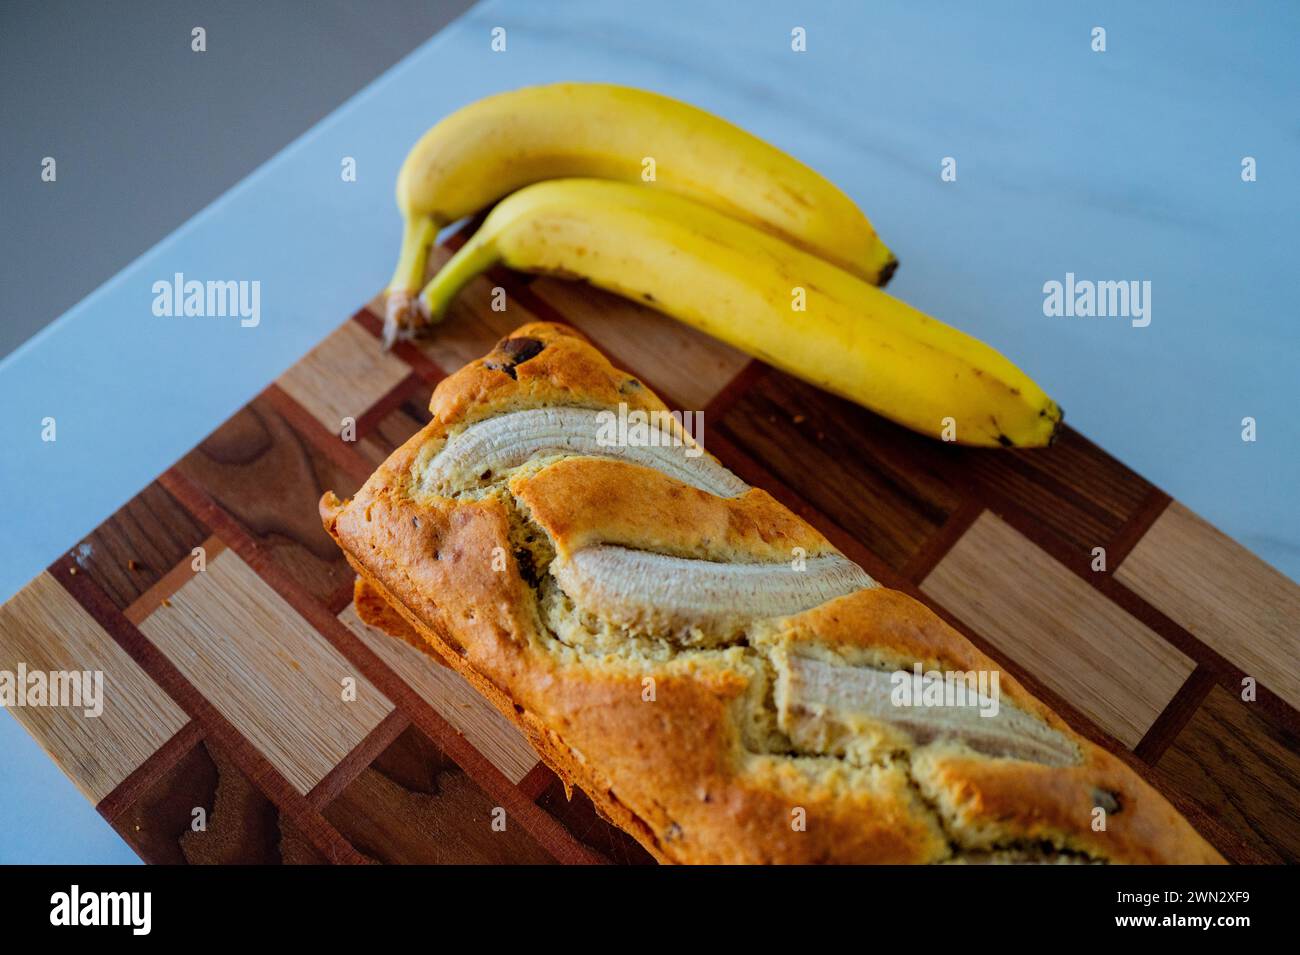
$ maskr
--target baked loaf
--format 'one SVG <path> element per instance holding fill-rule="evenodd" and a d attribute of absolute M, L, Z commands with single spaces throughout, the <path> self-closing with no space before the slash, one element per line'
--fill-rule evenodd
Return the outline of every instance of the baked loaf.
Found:
<path fill-rule="evenodd" d="M 561 325 L 535 322 L 438 385 L 431 402 L 433 420 L 386 461 L 349 503 L 325 494 L 321 518 L 360 576 L 359 601 L 364 617 L 407 639 L 420 638 L 521 728 L 548 765 L 662 861 L 685 863 L 1219 862 L 1224 861 L 1163 798 L 1117 758 L 1081 738 L 936 615 L 904 594 L 878 586 L 811 527 L 760 489 L 750 488 L 695 445 L 646 386 L 613 366 L 576 331 Z M 899 705 L 892 695 L 919 663 L 910 684 L 919 703 L 941 674 L 997 674 L 976 705 Z M 639 441 L 612 445 L 598 430 L 620 408 L 652 419 Z"/>

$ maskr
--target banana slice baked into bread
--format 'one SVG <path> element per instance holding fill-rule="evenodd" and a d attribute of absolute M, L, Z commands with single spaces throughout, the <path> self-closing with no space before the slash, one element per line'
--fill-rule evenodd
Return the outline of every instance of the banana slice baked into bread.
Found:
<path fill-rule="evenodd" d="M 615 368 L 576 331 L 554 323 L 529 324 L 438 386 L 431 401 L 432 421 L 387 460 L 349 503 L 325 494 L 321 518 L 360 575 L 364 616 L 405 639 L 422 639 L 524 731 L 546 763 L 662 861 L 687 863 L 832 862 L 1083 862 L 1206 863 L 1223 861 L 1167 801 L 1117 758 L 1083 739 L 936 615 L 901 592 L 882 588 L 804 521 L 703 453 L 644 384 Z M 993 674 L 970 705 L 942 705 L 940 674 Z M 651 418 L 633 440 L 611 441 L 608 424 L 621 409 Z M 910 681 L 917 706 L 896 695 Z"/>

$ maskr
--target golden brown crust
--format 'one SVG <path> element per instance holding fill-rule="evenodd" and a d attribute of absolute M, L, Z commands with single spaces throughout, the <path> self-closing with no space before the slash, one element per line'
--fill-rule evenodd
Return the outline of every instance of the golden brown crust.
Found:
<path fill-rule="evenodd" d="M 668 410 L 658 397 L 633 376 L 618 370 L 575 329 L 555 323 L 538 322 L 522 325 L 483 358 L 475 360 L 439 384 L 430 401 L 430 411 L 434 418 L 429 436 L 445 435 L 447 429 L 511 410 L 552 405 L 564 405 L 595 408 L 615 408 L 622 402 L 630 409 L 649 412 Z M 533 341 L 543 346 L 541 350 L 521 363 L 517 358 L 528 353 L 532 346 L 507 344 Z"/>
<path fill-rule="evenodd" d="M 451 498 L 411 496 L 412 468 L 454 428 L 503 411 L 549 404 L 663 409 L 657 399 L 564 327 L 534 322 L 511 335 L 542 346 L 503 345 L 442 383 L 433 396 L 434 421 L 389 458 L 347 505 L 327 493 L 321 503 L 322 520 L 366 582 L 453 667 L 521 727 L 558 775 L 588 792 L 598 808 L 665 862 L 935 862 L 986 849 L 1028 851 L 1048 842 L 1058 851 L 1113 861 L 1160 862 L 1220 861 L 1217 855 L 1165 801 L 1121 762 L 1078 737 L 1008 677 L 1001 684 L 1008 699 L 1075 739 L 1084 757 L 1078 766 L 1060 768 L 980 755 L 958 746 L 919 746 L 906 757 L 862 766 L 828 756 L 781 752 L 769 705 L 774 672 L 765 648 L 815 646 L 851 658 L 856 652 L 971 670 L 995 665 L 924 607 L 896 592 L 867 589 L 754 631 L 753 642 L 705 650 L 673 650 L 655 658 L 629 654 L 593 655 L 562 642 L 544 625 L 521 521 L 562 552 L 597 541 L 718 559 L 784 560 L 793 546 L 830 550 L 820 535 L 759 490 L 724 500 L 693 490 L 633 464 L 575 457 L 520 472 L 488 493 Z M 1105 833 L 1092 831 L 1093 806 L 1114 798 Z"/>
<path fill-rule="evenodd" d="M 353 604 L 359 618 L 366 624 L 404 641 L 427 655 L 438 663 L 444 662 L 429 643 L 384 597 L 375 585 L 359 574 L 354 581 Z"/>
<path fill-rule="evenodd" d="M 794 548 L 801 548 L 810 556 L 834 551 L 823 536 L 760 489 L 753 488 L 738 497 L 725 498 L 685 485 L 655 470 L 620 460 L 571 458 L 554 463 L 540 471 L 520 475 L 510 482 L 510 491 L 537 524 L 549 534 L 558 554 L 566 557 L 583 547 L 604 543 L 703 560 L 789 561 Z"/>

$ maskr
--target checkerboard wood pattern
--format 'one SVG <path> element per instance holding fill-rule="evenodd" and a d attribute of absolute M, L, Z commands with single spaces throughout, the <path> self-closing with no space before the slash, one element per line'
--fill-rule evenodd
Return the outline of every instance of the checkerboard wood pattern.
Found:
<path fill-rule="evenodd" d="M 676 408 L 705 411 L 705 445 L 729 467 L 800 513 L 877 579 L 927 602 L 1088 737 L 1123 757 L 1170 798 L 1229 859 L 1242 863 L 1300 861 L 1300 588 L 1071 429 L 1048 451 L 973 450 L 926 440 L 645 309 L 581 285 L 495 272 L 468 287 L 435 337 L 380 353 L 378 299 L 362 310 L 0 609 L 0 666 L 104 670 L 109 704 L 99 720 L 68 710 L 14 709 L 19 719 L 145 861 L 163 863 L 480 862 L 645 863 L 652 860 L 632 839 L 602 820 L 581 791 L 568 795 L 516 730 L 451 671 L 361 622 L 352 605 L 352 573 L 316 517 L 322 491 L 351 494 L 388 453 L 426 422 L 429 393 L 444 374 L 483 354 L 514 327 L 535 319 L 569 321 Z M 492 289 L 506 289 L 507 311 L 492 311 Z"/>

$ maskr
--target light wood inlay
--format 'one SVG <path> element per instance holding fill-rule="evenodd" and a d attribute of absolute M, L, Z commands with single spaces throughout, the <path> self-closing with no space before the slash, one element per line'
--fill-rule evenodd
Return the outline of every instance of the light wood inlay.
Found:
<path fill-rule="evenodd" d="M 188 679 L 301 793 L 306 793 L 342 759 L 392 710 L 392 704 L 231 550 L 209 561 L 206 572 L 197 574 L 143 622 L 141 629 Z M 356 700 L 343 700 L 343 679 L 355 679 Z"/>
<path fill-rule="evenodd" d="M 440 664 L 402 640 L 396 639 L 364 623 L 351 605 L 339 614 L 339 619 L 480 752 L 485 756 L 513 783 L 519 783 L 538 762 L 538 757 L 519 730 L 451 668 Z"/>
<path fill-rule="evenodd" d="M 545 278 L 534 281 L 528 288 L 562 314 L 568 322 L 582 331 L 618 365 L 621 360 L 635 365 L 623 369 L 646 377 L 648 383 L 661 392 L 666 401 L 682 403 L 680 410 L 702 410 L 750 360 L 746 354 L 687 325 L 638 304 L 581 283 Z"/>
<path fill-rule="evenodd" d="M 921 584 L 921 589 L 1125 745 L 1134 747 L 1195 667 L 1192 660 L 1069 571 L 995 515 L 985 511 Z"/>
<path fill-rule="evenodd" d="M 83 707 L 16 706 L 9 711 L 50 755 L 87 798 L 97 804 L 181 728 L 188 718 L 162 689 L 160 689 L 55 579 L 43 572 L 0 609 L 0 670 L 16 675 L 21 662 L 29 673 L 57 671 L 99 671 L 103 673 L 103 712 L 98 716 L 86 716 Z"/>
<path fill-rule="evenodd" d="M 195 575 L 194 557 L 187 557 L 170 569 L 153 585 L 123 611 L 127 619 L 137 626 Z M 205 564 L 225 550 L 225 545 L 214 534 L 202 542 Z"/>
<path fill-rule="evenodd" d="M 332 434 L 339 435 L 344 417 L 360 418 L 362 414 L 410 373 L 410 368 L 396 356 L 382 350 L 375 338 L 354 322 L 346 322 L 280 377 L 277 383 L 316 418 Z"/>
<path fill-rule="evenodd" d="M 1175 502 L 1169 506 L 1114 573 L 1116 578 L 1206 644 L 1293 705 L 1300 706 L 1300 587 L 1185 507 Z"/>

